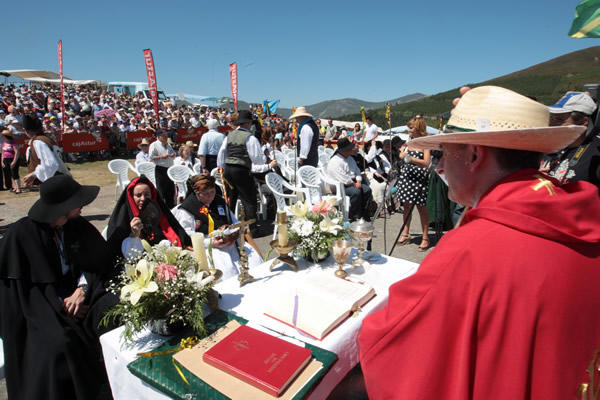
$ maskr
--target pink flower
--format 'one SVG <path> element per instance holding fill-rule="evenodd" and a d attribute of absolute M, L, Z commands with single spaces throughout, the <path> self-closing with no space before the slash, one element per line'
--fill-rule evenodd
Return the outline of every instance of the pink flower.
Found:
<path fill-rule="evenodd" d="M 311 211 L 315 213 L 319 213 L 323 215 L 327 213 L 333 209 L 333 205 L 330 201 L 322 200 L 320 202 L 313 204 Z"/>
<path fill-rule="evenodd" d="M 169 264 L 160 264 L 156 266 L 157 277 L 159 281 L 166 280 L 164 281 L 171 280 L 177 280 L 178 269 L 174 266 Z"/>

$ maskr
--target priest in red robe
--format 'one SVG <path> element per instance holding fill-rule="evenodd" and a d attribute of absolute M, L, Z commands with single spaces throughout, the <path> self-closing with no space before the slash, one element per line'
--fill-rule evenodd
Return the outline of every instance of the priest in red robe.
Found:
<path fill-rule="evenodd" d="M 566 146 L 582 133 L 579 127 L 548 127 L 548 112 L 546 107 L 514 92 L 499 87 L 479 87 L 466 93 L 453 111 L 448 127 L 452 133 L 416 139 L 414 146 L 440 149 L 445 153 L 436 171 L 447 179 L 450 199 L 470 207 L 459 228 L 447 233 L 423 262 L 416 274 L 391 286 L 387 307 L 365 319 L 359 336 L 361 364 L 369 397 L 373 399 L 595 399 L 598 392 L 598 367 L 600 363 L 600 245 L 600 198 L 596 187 L 584 181 L 563 185 L 536 170 L 541 153 L 549 153 Z"/>

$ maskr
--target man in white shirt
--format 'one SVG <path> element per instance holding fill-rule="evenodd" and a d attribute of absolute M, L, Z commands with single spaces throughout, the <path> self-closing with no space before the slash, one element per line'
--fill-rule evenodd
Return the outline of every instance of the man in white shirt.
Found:
<path fill-rule="evenodd" d="M 150 144 L 149 149 L 149 159 L 156 164 L 155 171 L 155 177 L 158 191 L 169 209 L 173 208 L 175 204 L 175 189 L 174 184 L 167 175 L 168 168 L 173 165 L 173 160 L 177 154 L 168 143 L 168 136 L 167 131 L 157 130 L 156 134 L 157 140 Z"/>
<path fill-rule="evenodd" d="M 316 124 L 311 114 L 307 112 L 305 107 L 298 107 L 294 113 L 290 116 L 290 120 L 295 119 L 299 123 L 298 130 L 298 144 L 297 148 L 298 160 L 300 166 L 309 165 L 314 167 L 318 166 L 319 129 Z"/>
<path fill-rule="evenodd" d="M 367 128 L 365 130 L 364 137 L 363 135 L 363 140 L 364 142 L 368 142 L 374 140 L 378 135 L 378 129 L 377 125 L 374 124 L 371 117 L 369 116 L 370 117 L 366 117 Z"/>
<path fill-rule="evenodd" d="M 217 162 L 219 166 L 224 166 L 224 178 L 234 187 L 228 194 L 230 199 L 229 206 L 234 209 L 238 195 L 244 207 L 246 219 L 255 219 L 257 208 L 257 189 L 252 173 L 261 173 L 270 171 L 278 165 L 275 160 L 268 163 L 262 149 L 259 141 L 249 130 L 253 123 L 253 117 L 251 112 L 247 110 L 241 110 L 238 114 L 238 128 L 228 134 L 220 149 Z M 250 229 L 252 234 L 256 238 L 256 224 L 251 224 Z"/>
<path fill-rule="evenodd" d="M 362 217 L 368 218 L 367 206 L 371 197 L 371 191 L 370 187 L 362 182 L 361 172 L 352 155 L 355 150 L 355 145 L 347 138 L 343 138 L 338 141 L 337 150 L 331 158 L 327 166 L 327 173 L 330 178 L 344 184 L 345 193 L 350 199 L 349 220 L 356 220 Z"/>
<path fill-rule="evenodd" d="M 225 135 L 217 130 L 219 126 L 219 121 L 212 119 L 207 122 L 208 132 L 202 135 L 199 146 L 198 155 L 204 172 L 208 173 L 217 167 L 217 156 L 225 138 Z"/>
<path fill-rule="evenodd" d="M 33 117 L 29 115 L 25 115 L 23 119 L 23 125 L 25 133 L 30 139 L 29 144 L 30 148 L 29 152 L 28 165 L 29 173 L 23 179 L 26 186 L 32 186 L 36 180 L 43 182 L 56 174 L 60 174 L 71 175 L 61 158 L 57 156 L 54 150 L 56 145 L 54 141 L 48 137 L 44 135 L 41 122 L 37 117 Z"/>
<path fill-rule="evenodd" d="M 147 138 L 143 138 L 141 142 L 136 146 L 140 149 L 140 153 L 139 151 L 136 156 L 135 164 L 136 170 L 139 165 L 140 164 L 144 162 L 151 162 L 150 160 L 149 151 L 149 147 L 150 143 Z"/>

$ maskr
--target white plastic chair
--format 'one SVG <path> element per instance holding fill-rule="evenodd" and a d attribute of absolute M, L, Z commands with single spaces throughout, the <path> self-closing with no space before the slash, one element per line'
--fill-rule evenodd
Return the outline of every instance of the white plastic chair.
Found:
<path fill-rule="evenodd" d="M 197 163 L 193 165 L 194 174 L 197 175 L 202 173 L 202 167 L 201 163 Z"/>
<path fill-rule="evenodd" d="M 286 198 L 295 203 L 298 201 L 298 192 L 304 193 L 304 196 L 308 197 L 308 190 L 305 188 L 299 188 L 291 185 L 282 177 L 276 173 L 270 172 L 265 176 L 266 184 L 274 195 L 277 205 L 277 211 L 288 211 L 289 207 L 286 204 Z M 284 193 L 284 188 L 292 191 L 292 194 Z"/>
<path fill-rule="evenodd" d="M 140 175 L 145 175 L 152 183 L 156 188 L 155 169 L 155 164 L 151 162 L 143 162 L 137 165 L 137 173 Z"/>
<path fill-rule="evenodd" d="M 297 173 L 299 181 L 302 185 L 308 189 L 308 197 L 311 204 L 313 204 L 321 200 L 322 194 L 323 194 L 322 190 L 321 181 L 320 175 L 318 169 L 312 166 L 303 166 L 298 169 Z"/>
<path fill-rule="evenodd" d="M 318 159 L 318 163 L 319 167 L 325 170 L 331 157 L 326 152 L 322 152 L 324 153 L 319 154 Z"/>
<path fill-rule="evenodd" d="M 180 204 L 186 198 L 187 192 L 186 182 L 192 173 L 192 172 L 187 166 L 181 165 L 174 165 L 168 168 L 167 173 L 168 177 L 173 181 L 176 186 L 177 191 L 176 196 L 176 205 Z"/>
<path fill-rule="evenodd" d="M 117 181 L 115 185 L 115 198 L 117 198 L 126 188 L 130 181 L 128 176 L 128 172 L 130 169 L 137 172 L 134 168 L 129 161 L 122 159 L 115 159 L 108 162 L 108 167 L 109 171 L 117 176 Z"/>
<path fill-rule="evenodd" d="M 336 204 L 339 204 L 345 221 L 348 217 L 350 208 L 350 200 L 345 193 L 344 184 L 329 177 L 326 171 L 320 171 L 321 175 L 321 180 L 325 183 L 331 185 L 335 188 L 336 192 L 333 197 L 336 199 Z"/>

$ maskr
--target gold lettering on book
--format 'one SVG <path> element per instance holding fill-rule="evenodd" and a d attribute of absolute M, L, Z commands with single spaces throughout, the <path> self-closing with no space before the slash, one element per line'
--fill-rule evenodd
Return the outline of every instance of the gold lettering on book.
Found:
<path fill-rule="evenodd" d="M 599 400 L 600 386 L 598 380 L 600 377 L 600 348 L 595 350 L 594 354 L 586 370 L 589 376 L 589 381 L 581 384 L 578 390 L 578 400 Z"/>
<path fill-rule="evenodd" d="M 249 349 L 248 342 L 249 341 L 243 340 L 241 341 L 237 341 L 233 342 L 233 346 L 236 351 L 247 350 Z"/>
<path fill-rule="evenodd" d="M 551 181 L 545 179 L 540 175 L 535 175 L 535 176 L 539 181 L 540 182 L 532 186 L 533 191 L 537 191 L 540 189 L 545 187 L 548 191 L 548 192 L 551 196 L 555 195 L 554 186 Z"/>

